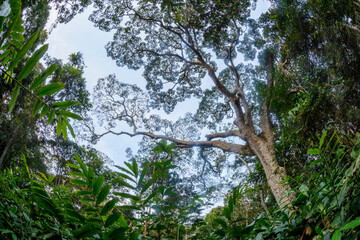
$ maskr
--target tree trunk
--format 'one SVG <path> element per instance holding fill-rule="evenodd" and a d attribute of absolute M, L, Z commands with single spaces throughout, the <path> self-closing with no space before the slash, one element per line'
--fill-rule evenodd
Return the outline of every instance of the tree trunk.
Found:
<path fill-rule="evenodd" d="M 254 152 L 261 162 L 267 179 L 268 184 L 276 200 L 280 207 L 284 207 L 287 206 L 292 207 L 292 201 L 295 200 L 295 196 L 291 191 L 291 189 L 287 182 L 286 183 L 287 175 L 285 169 L 279 165 L 277 161 L 275 156 L 275 152 L 273 142 L 268 142 L 264 139 L 258 136 L 254 135 L 248 139 L 248 143 L 250 147 Z"/>
<path fill-rule="evenodd" d="M 13 134 L 12 135 L 12 136 L 7 143 L 0 158 L 0 169 L 2 165 L 3 164 L 3 160 L 4 160 L 9 149 L 9 148 L 15 139 L 20 128 L 20 126 L 17 126 L 15 129 Z"/>

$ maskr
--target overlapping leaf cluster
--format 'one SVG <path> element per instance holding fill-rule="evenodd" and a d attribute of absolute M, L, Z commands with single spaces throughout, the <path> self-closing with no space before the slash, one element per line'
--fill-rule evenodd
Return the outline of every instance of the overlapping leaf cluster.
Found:
<path fill-rule="evenodd" d="M 17 100 L 21 91 L 25 91 L 35 99 L 32 115 L 34 116 L 40 111 L 40 118 L 47 116 L 49 125 L 57 115 L 57 134 L 60 136 L 61 132 L 66 140 L 68 129 L 72 135 L 75 136 L 74 132 L 69 122 L 68 118 L 72 118 L 78 120 L 83 120 L 80 116 L 74 113 L 65 110 L 65 109 L 80 103 L 76 101 L 69 101 L 57 102 L 50 104 L 47 102 L 46 97 L 54 94 L 66 87 L 63 83 L 57 81 L 46 85 L 46 80 L 57 68 L 56 63 L 41 71 L 39 69 L 39 61 L 44 55 L 48 48 L 47 44 L 36 50 L 31 56 L 27 56 L 31 48 L 39 36 L 39 31 L 35 32 L 26 42 L 23 35 L 24 29 L 22 25 L 21 12 L 21 0 L 11 1 L 11 11 L 9 16 L 0 16 L 0 31 L 1 29 L 0 41 L 1 81 L 8 85 L 12 90 L 11 98 L 8 100 L 9 114 L 11 114 L 16 105 Z M 36 77 L 29 83 L 23 81 L 26 77 L 36 70 Z"/>

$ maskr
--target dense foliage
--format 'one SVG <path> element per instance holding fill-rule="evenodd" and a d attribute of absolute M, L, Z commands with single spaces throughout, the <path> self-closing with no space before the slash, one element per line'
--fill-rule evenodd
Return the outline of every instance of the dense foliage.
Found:
<path fill-rule="evenodd" d="M 154 0 L 128 1 L 98 0 L 34 1 L 0 0 L 0 152 L 0 239 L 276 239 L 358 239 L 360 234 L 360 110 L 359 92 L 360 4 L 358 0 L 315 1 L 281 0 L 271 1 L 272 6 L 258 19 L 251 19 L 251 13 L 256 7 L 256 1 L 244 0 L 194 0 L 180 1 Z M 94 90 L 95 100 L 92 104 L 83 76 L 85 63 L 80 52 L 71 54 L 68 63 L 48 56 L 41 62 L 47 50 L 45 25 L 52 6 L 58 14 L 55 24 L 67 22 L 94 2 L 94 11 L 90 18 L 102 31 L 114 30 L 114 39 L 105 46 L 108 54 L 120 66 L 144 70 L 146 91 L 135 84 L 120 83 L 114 74 L 100 79 Z M 137 154 L 128 153 L 128 161 L 111 169 L 112 160 L 91 146 L 81 146 L 74 140 L 76 130 L 82 131 L 85 125 L 87 132 L 81 134 L 93 143 L 106 134 L 144 136 Z M 151 109 L 162 109 L 167 113 L 172 112 L 178 103 L 194 97 L 200 99 L 197 111 L 173 122 L 152 114 Z M 233 182 L 224 199 L 224 206 L 217 206 L 210 210 L 207 204 L 228 182 Z M 96 124 L 88 117 L 94 109 L 106 132 L 98 133 Z M 115 128 L 122 121 L 130 127 L 117 133 Z"/>

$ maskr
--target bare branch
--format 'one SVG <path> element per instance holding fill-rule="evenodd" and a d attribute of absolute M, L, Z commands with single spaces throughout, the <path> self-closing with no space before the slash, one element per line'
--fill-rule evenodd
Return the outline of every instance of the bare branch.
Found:
<path fill-rule="evenodd" d="M 209 141 L 215 138 L 224 138 L 232 136 L 236 136 L 244 140 L 246 139 L 244 138 L 243 134 L 241 134 L 239 130 L 232 130 L 232 131 L 217 133 L 209 134 L 205 136 L 207 139 Z"/>
<path fill-rule="evenodd" d="M 253 151 L 246 145 L 235 144 L 217 140 L 213 141 L 189 141 L 178 139 L 171 137 L 163 135 L 158 135 L 148 132 L 138 132 L 132 133 L 121 131 L 122 132 L 117 132 L 110 130 L 106 132 L 101 134 L 94 134 L 93 141 L 109 134 L 120 135 L 127 135 L 131 137 L 140 135 L 147 136 L 153 139 L 163 139 L 171 141 L 177 143 L 177 147 L 185 148 L 198 147 L 202 147 L 207 148 L 211 147 L 218 148 L 224 151 L 229 152 L 237 153 L 243 155 L 254 155 Z"/>
<path fill-rule="evenodd" d="M 237 157 L 243 162 L 247 169 L 248 169 L 249 173 L 252 173 L 252 171 L 248 164 L 240 155 L 236 154 Z"/>

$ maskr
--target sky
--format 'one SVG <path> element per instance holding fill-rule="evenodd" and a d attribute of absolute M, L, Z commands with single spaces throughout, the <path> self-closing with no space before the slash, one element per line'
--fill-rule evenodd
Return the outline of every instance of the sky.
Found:
<path fill-rule="evenodd" d="M 113 32 L 104 32 L 93 26 L 93 23 L 88 20 L 89 15 L 93 12 L 93 8 L 89 7 L 82 13 L 77 15 L 67 24 L 59 24 L 51 32 L 48 39 L 49 47 L 48 54 L 52 57 L 58 58 L 66 61 L 71 53 L 82 52 L 86 67 L 83 72 L 87 83 L 87 88 L 91 94 L 98 79 L 108 76 L 110 74 L 115 74 L 121 82 L 139 85 L 145 87 L 145 81 L 142 75 L 141 69 L 137 71 L 129 69 L 125 67 L 118 67 L 112 59 L 106 55 L 105 45 L 112 40 Z M 129 147 L 133 149 L 133 153 L 137 147 L 137 143 L 142 137 L 137 137 L 131 138 L 127 136 L 123 136 L 105 135 L 95 146 L 95 148 L 106 154 L 113 160 L 115 164 L 121 164 L 125 159 L 125 150 Z M 197 103 L 191 100 L 178 105 L 174 112 L 169 115 L 161 113 L 162 116 L 172 120 L 176 120 L 187 112 L 195 112 Z M 260 13 L 265 11 L 269 6 L 269 2 L 264 0 L 259 0 L 257 4 L 257 10 L 253 12 L 252 17 L 257 17 Z M 52 12 L 48 24 L 49 28 L 56 18 L 55 12 Z"/>

